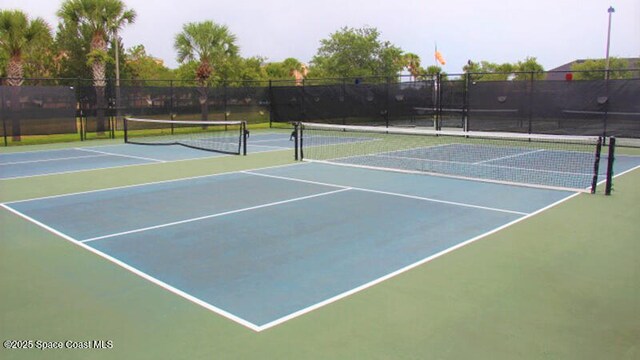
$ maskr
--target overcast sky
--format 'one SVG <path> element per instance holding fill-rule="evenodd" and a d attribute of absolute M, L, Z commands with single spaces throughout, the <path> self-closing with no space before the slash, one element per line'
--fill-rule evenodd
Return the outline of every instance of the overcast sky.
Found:
<path fill-rule="evenodd" d="M 381 33 L 381 39 L 389 41 L 406 52 L 416 53 L 420 56 L 424 67 L 434 64 L 434 47 L 436 43 L 448 63 L 442 68 L 449 73 L 459 73 L 466 61 L 516 62 L 530 56 L 535 57 L 548 70 L 576 59 L 605 57 L 609 6 L 616 8 L 612 20 L 610 55 L 618 57 L 640 57 L 640 0 L 532 0 L 528 1 L 490 0 L 297 0 L 124 0 L 128 8 L 132 8 L 139 14 L 135 24 L 127 26 L 121 35 L 126 49 L 141 43 L 152 56 L 160 58 L 171 68 L 177 67 L 176 54 L 173 48 L 174 38 L 185 23 L 209 20 L 226 25 L 236 36 L 243 57 L 261 55 L 269 61 L 282 61 L 289 56 L 308 63 L 316 53 L 320 41 L 344 26 L 359 28 L 365 26 L 376 27 Z M 55 14 L 63 0 L 2 0 L 1 9 L 21 9 L 33 17 L 43 17 L 55 30 L 58 20 Z"/>

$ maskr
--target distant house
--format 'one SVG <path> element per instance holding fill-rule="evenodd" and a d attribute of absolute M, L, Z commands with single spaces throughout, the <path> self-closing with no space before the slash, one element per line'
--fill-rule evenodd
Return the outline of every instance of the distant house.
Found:
<path fill-rule="evenodd" d="M 589 59 L 579 59 L 566 64 L 565 64 L 553 69 L 549 70 L 551 72 L 548 72 L 545 79 L 548 80 L 565 80 L 565 75 L 567 72 L 571 72 L 571 69 L 574 64 L 579 64 L 583 63 Z M 622 60 L 626 60 L 629 64 L 628 69 L 640 69 L 640 58 L 621 58 Z"/>

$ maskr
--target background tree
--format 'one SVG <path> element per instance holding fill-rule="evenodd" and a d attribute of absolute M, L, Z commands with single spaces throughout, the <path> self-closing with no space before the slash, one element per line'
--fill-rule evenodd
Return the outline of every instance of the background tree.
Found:
<path fill-rule="evenodd" d="M 259 56 L 256 56 L 248 58 L 238 58 L 233 66 L 236 70 L 233 78 L 243 81 L 261 81 L 268 80 L 267 74 L 264 65 L 264 58 Z"/>
<path fill-rule="evenodd" d="M 0 77 L 3 78 L 7 76 L 6 73 L 6 69 L 8 62 L 8 54 L 4 51 L 0 49 Z"/>
<path fill-rule="evenodd" d="M 87 63 L 87 54 L 90 50 L 90 42 L 91 36 L 88 32 L 82 36 L 77 36 L 78 30 L 76 24 L 67 24 L 60 22 L 56 31 L 55 44 L 58 53 L 57 68 L 57 77 L 66 78 L 92 79 L 91 67 Z M 73 85 L 73 83 L 68 83 L 65 85 Z"/>
<path fill-rule="evenodd" d="M 520 72 L 515 74 L 515 80 L 531 80 L 531 73 L 533 73 L 533 80 L 541 80 L 545 79 L 544 68 L 542 65 L 538 63 L 536 57 L 526 57 L 524 61 L 518 61 L 514 66 L 515 71 Z"/>
<path fill-rule="evenodd" d="M 13 131 L 12 141 L 21 141 L 21 136 L 20 119 L 17 115 L 20 109 L 20 87 L 23 83 L 24 71 L 24 56 L 47 42 L 51 43 L 51 31 L 47 23 L 41 18 L 30 20 L 24 12 L 17 10 L 2 10 L 0 13 L 0 52 L 5 53 L 6 63 L 7 85 L 14 87 L 9 91 L 12 111 L 8 112 L 12 126 Z"/>
<path fill-rule="evenodd" d="M 441 67 L 436 65 L 432 65 L 427 67 L 427 69 L 423 69 L 420 77 L 423 79 L 434 79 L 438 74 L 442 80 L 446 80 L 448 79 L 448 75 L 444 72 L 443 72 Z"/>
<path fill-rule="evenodd" d="M 397 76 L 403 67 L 402 50 L 387 41 L 381 41 L 379 32 L 376 28 L 365 27 L 359 29 L 345 27 L 330 35 L 328 39 L 322 39 L 317 53 L 312 60 L 312 67 L 314 71 L 329 77 L 355 77 L 378 76 Z"/>
<path fill-rule="evenodd" d="M 505 63 L 499 64 L 486 61 L 474 62 L 470 60 L 463 68 L 464 73 L 473 73 L 473 81 L 495 81 L 518 80 L 526 80 L 530 79 L 531 74 L 518 74 L 518 72 L 526 71 L 527 72 L 533 72 L 544 71 L 543 67 L 537 61 L 535 57 L 527 57 L 524 61 L 520 61 L 516 63 Z M 536 78 L 544 77 L 544 74 L 535 74 Z"/>
<path fill-rule="evenodd" d="M 0 50 L 6 59 L 6 74 L 8 78 L 7 84 L 11 86 L 20 86 L 23 81 L 25 56 L 36 53 L 35 49 L 45 48 L 52 43 L 51 29 L 48 24 L 41 18 L 30 20 L 24 12 L 17 10 L 0 10 Z"/>
<path fill-rule="evenodd" d="M 103 133 L 105 129 L 104 112 L 105 107 L 106 63 L 111 60 L 108 51 L 108 42 L 115 29 L 134 22 L 136 15 L 134 10 L 127 9 L 122 1 L 118 0 L 65 0 L 57 14 L 65 24 L 65 28 L 72 32 L 78 37 L 90 36 L 90 48 L 87 54 L 87 64 L 91 67 L 96 96 L 97 124 L 97 133 Z"/>
<path fill-rule="evenodd" d="M 144 81 L 149 79 L 158 80 L 172 80 L 174 77 L 174 72 L 164 65 L 162 61 L 148 54 L 147 53 L 144 45 L 137 45 L 130 48 L 123 54 L 124 65 L 122 69 L 122 74 L 121 78 L 124 80 L 136 80 L 136 83 L 154 86 L 161 86 L 169 83 L 166 82 L 155 82 L 145 83 Z"/>
<path fill-rule="evenodd" d="M 226 26 L 216 24 L 210 20 L 198 23 L 188 23 L 184 25 L 181 33 L 177 34 L 175 38 L 174 47 L 178 53 L 177 61 L 181 64 L 192 61 L 198 61 L 198 66 L 194 78 L 204 85 L 216 70 L 220 70 L 224 64 L 230 61 L 238 55 L 239 50 L 236 44 L 236 36 L 230 32 Z"/>
<path fill-rule="evenodd" d="M 217 71 L 218 79 L 224 81 L 228 72 L 232 70 L 229 65 L 238 55 L 239 50 L 236 44 L 236 36 L 230 32 L 226 26 L 216 24 L 210 20 L 198 23 L 188 23 L 184 25 L 181 33 L 177 34 L 175 38 L 174 47 L 178 53 L 177 61 L 182 64 L 192 62 L 197 62 L 194 76 L 199 85 L 202 120 L 207 120 L 208 116 L 207 95 L 207 86 L 212 75 Z"/>
<path fill-rule="evenodd" d="M 186 61 L 181 64 L 175 69 L 173 71 L 175 79 L 180 80 L 183 85 L 189 84 L 193 84 L 195 80 L 195 75 L 197 71 L 198 65 L 198 61 Z"/>
<path fill-rule="evenodd" d="M 605 59 L 591 59 L 580 63 L 572 65 L 571 70 L 576 72 L 572 75 L 575 80 L 600 80 L 605 79 L 605 73 L 606 63 Z M 630 79 L 635 75 L 630 71 L 620 71 L 629 68 L 629 64 L 626 60 L 612 57 L 610 59 L 610 79 Z"/>
<path fill-rule="evenodd" d="M 264 66 L 265 71 L 269 79 L 280 80 L 289 80 L 293 79 L 293 73 L 295 70 L 302 71 L 303 63 L 295 58 L 288 58 L 281 62 L 273 62 L 269 63 Z"/>

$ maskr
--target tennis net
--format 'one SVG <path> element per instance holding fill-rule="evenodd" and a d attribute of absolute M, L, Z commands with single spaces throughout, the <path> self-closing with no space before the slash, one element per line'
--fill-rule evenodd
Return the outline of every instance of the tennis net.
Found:
<path fill-rule="evenodd" d="M 126 118 L 124 120 L 125 142 L 133 144 L 154 145 L 180 145 L 192 148 L 229 154 L 246 154 L 246 139 L 248 135 L 246 128 L 246 122 L 242 121 L 187 121 Z"/>
<path fill-rule="evenodd" d="M 297 144 L 299 158 L 306 161 L 313 161 L 341 165 L 416 173 L 425 173 L 460 178 L 527 186 L 586 192 L 595 192 L 602 142 L 601 137 L 542 135 L 507 133 L 444 131 L 410 128 L 395 128 L 304 123 L 298 123 L 297 128 Z"/>

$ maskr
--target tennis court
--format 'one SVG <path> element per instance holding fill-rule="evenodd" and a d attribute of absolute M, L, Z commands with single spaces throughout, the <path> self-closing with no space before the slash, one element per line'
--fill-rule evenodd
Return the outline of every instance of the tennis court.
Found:
<path fill-rule="evenodd" d="M 466 140 L 447 144 L 407 141 L 399 145 L 388 138 L 340 130 L 339 135 L 308 130 L 306 139 L 301 133 L 252 133 L 247 142 L 248 156 L 219 154 L 180 146 L 148 146 L 124 144 L 1 154 L 3 184 L 29 193 L 29 187 L 47 183 L 49 176 L 70 181 L 65 191 L 58 189 L 59 194 L 3 202 L 3 222 L 38 239 L 45 248 L 71 243 L 63 252 L 72 254 L 60 273 L 43 265 L 53 281 L 85 294 L 76 299 L 43 297 L 36 302 L 75 303 L 99 296 L 98 307 L 117 319 L 140 317 L 170 336 L 174 321 L 189 327 L 187 344 L 207 341 L 228 351 L 266 351 L 276 357 L 286 357 L 286 340 L 297 336 L 305 346 L 320 332 L 322 346 L 342 340 L 345 332 L 361 331 L 364 337 L 377 340 L 386 349 L 394 349 L 368 330 L 402 341 L 394 333 L 414 336 L 443 327 L 442 305 L 461 302 L 472 308 L 488 306 L 482 296 L 461 299 L 469 287 L 497 289 L 510 271 L 531 265 L 539 274 L 552 257 L 561 256 L 548 249 L 536 250 L 536 243 L 505 273 L 505 258 L 499 256 L 522 242 L 508 235 L 509 242 L 491 242 L 514 231 L 577 201 L 604 205 L 616 200 L 601 194 L 606 173 L 607 155 L 597 158 L 601 167 L 593 169 L 594 154 L 590 151 L 551 148 L 546 142 L 540 149 Z M 194 168 L 211 165 L 210 175 L 190 175 L 189 171 L 172 174 L 170 179 L 155 179 L 152 173 L 147 180 L 124 185 L 124 179 L 149 167 L 171 166 L 191 160 Z M 488 262 L 477 269 L 496 263 L 494 279 L 471 285 L 465 279 L 474 278 L 473 269 L 456 262 L 458 252 L 482 242 L 463 254 L 473 253 L 489 245 L 492 250 L 476 259 Z M 640 167 L 640 155 L 618 154 L 614 163 L 614 174 L 619 177 Z M 230 171 L 214 167 L 217 160 L 247 161 L 242 170 Z M 112 186 L 87 188 L 86 181 L 107 174 L 113 177 Z M 306 162 L 292 162 L 294 145 L 299 140 Z M 6 233 L 17 245 L 31 240 L 10 230 Z M 588 191 L 595 174 L 598 184 L 598 195 L 580 195 Z M 438 277 L 425 283 L 408 280 L 419 274 Z M 467 288 L 460 293 L 447 288 L 461 280 Z M 130 349 L 137 346 L 120 337 L 115 341 Z M 75 287 L 68 278 L 96 284 Z M 549 226 L 548 239 L 564 231 Z M 464 331 L 467 324 L 448 324 Z M 260 155 L 259 167 L 249 160 Z M 38 310 L 38 322 L 48 322 Z M 84 267 L 74 268 L 78 256 Z M 205 350 L 193 351 L 197 355 L 211 354 Z M 498 293 L 493 300 L 512 296 Z M 552 166 L 560 158 L 564 168 Z M 30 271 L 11 276 L 32 276 Z M 132 300 L 141 293 L 143 303 Z M 37 252 L 45 263 L 48 255 Z M 526 286 L 545 286 L 533 281 Z M 85 189 L 73 191 L 80 182 Z M 100 176 L 89 170 L 101 169 Z M 541 253 L 548 257 L 534 260 Z"/>
<path fill-rule="evenodd" d="M 529 215 L 573 194 L 562 192 L 430 178 L 418 175 L 381 174 L 365 169 L 343 169 L 317 163 L 262 170 L 250 171 L 5 204 L 11 210 L 70 240 L 75 241 L 187 298 L 196 298 L 202 305 L 255 330 L 267 328 L 288 318 L 421 262 L 444 251 Z M 452 227 L 443 220 L 455 216 L 465 227 Z M 211 189 L 226 189 L 222 193 Z"/>

